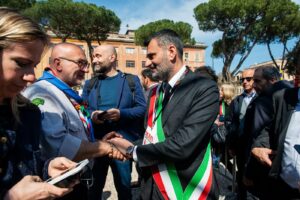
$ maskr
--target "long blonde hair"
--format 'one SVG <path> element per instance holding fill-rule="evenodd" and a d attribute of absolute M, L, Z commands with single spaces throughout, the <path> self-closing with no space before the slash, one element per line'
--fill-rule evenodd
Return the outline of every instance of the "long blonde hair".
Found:
<path fill-rule="evenodd" d="M 2 7 L 0 7 L 0 48 L 3 49 L 7 48 L 10 45 L 14 43 L 19 43 L 28 42 L 36 40 L 41 40 L 46 47 L 49 42 L 49 38 L 48 35 L 44 32 L 38 24 L 34 22 L 29 18 L 22 15 L 15 10 L 10 8 Z"/>
<path fill-rule="evenodd" d="M 49 39 L 48 35 L 44 32 L 38 24 L 34 22 L 29 18 L 22 15 L 20 13 L 13 9 L 5 7 L 0 7 L 0 52 L 12 45 L 16 43 L 33 42 L 31 41 L 39 40 L 43 43 L 45 48 L 49 45 Z M 19 121 L 19 115 L 18 108 L 26 103 L 24 101 L 20 101 L 20 95 L 18 95 L 9 100 L 12 107 L 13 114 L 17 121 Z"/>

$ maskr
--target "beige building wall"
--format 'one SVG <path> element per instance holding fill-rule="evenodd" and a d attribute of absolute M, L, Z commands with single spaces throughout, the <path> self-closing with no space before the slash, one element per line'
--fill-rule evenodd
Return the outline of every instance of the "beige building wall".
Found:
<path fill-rule="evenodd" d="M 287 71 L 288 70 L 282 69 L 282 66 L 285 66 L 286 60 L 282 61 L 281 59 L 277 59 L 275 60 L 277 65 L 281 67 L 280 72 L 282 74 L 282 78 L 283 80 L 287 80 L 289 81 L 294 79 L 294 76 L 288 74 Z M 256 64 L 250 66 L 249 68 L 255 68 L 263 66 L 271 66 L 269 65 L 276 67 L 274 63 L 272 62 L 274 61 L 266 61 L 268 62 L 264 62 Z"/>
<path fill-rule="evenodd" d="M 127 31 L 127 34 L 110 34 L 106 40 L 101 42 L 101 44 L 109 44 L 114 46 L 118 54 L 118 63 L 117 68 L 122 71 L 127 73 L 131 73 L 139 76 L 145 64 L 147 51 L 146 47 L 139 46 L 135 45 L 134 40 L 134 36 L 133 31 Z M 206 45 L 198 43 L 198 44 L 184 47 L 184 63 L 193 69 L 205 65 L 205 60 L 204 58 Z M 35 70 L 36 75 L 38 79 L 42 75 L 43 69 L 49 65 L 49 59 L 51 50 L 53 45 L 61 42 L 61 38 L 54 37 L 52 34 L 51 41 L 51 45 L 42 58 L 40 63 Z M 81 46 L 85 52 L 90 63 L 88 48 L 87 45 L 84 41 L 73 39 L 67 39 L 66 43 L 67 42 L 76 44 Z M 92 74 L 92 70 L 90 67 L 90 72 L 86 75 L 86 79 L 91 78 Z M 98 42 L 94 41 L 92 44 L 93 47 L 99 46 Z"/>

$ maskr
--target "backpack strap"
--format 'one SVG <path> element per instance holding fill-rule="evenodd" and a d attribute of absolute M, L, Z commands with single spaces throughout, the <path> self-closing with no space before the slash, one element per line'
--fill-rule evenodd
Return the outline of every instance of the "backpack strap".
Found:
<path fill-rule="evenodd" d="M 88 86 L 87 87 L 87 95 L 88 97 L 90 93 L 94 86 L 96 85 L 96 88 L 98 83 L 99 82 L 97 82 L 99 78 L 97 77 L 99 76 L 94 76 L 89 82 Z"/>
<path fill-rule="evenodd" d="M 135 97 L 135 86 L 134 75 L 128 73 L 124 73 L 125 77 L 125 78 L 127 81 L 133 97 L 133 101 Z"/>

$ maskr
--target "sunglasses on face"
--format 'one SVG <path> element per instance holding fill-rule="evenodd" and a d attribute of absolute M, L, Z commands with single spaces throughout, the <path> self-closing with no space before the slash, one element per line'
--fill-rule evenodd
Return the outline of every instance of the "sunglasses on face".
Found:
<path fill-rule="evenodd" d="M 249 82 L 254 78 L 252 77 L 244 77 L 246 78 L 241 78 L 240 81 L 242 84 L 244 81 L 245 79 L 248 83 Z"/>

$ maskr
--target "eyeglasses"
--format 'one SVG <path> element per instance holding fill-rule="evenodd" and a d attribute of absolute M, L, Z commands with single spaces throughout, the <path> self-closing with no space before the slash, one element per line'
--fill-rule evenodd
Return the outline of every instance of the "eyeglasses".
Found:
<path fill-rule="evenodd" d="M 246 78 L 241 78 L 240 81 L 242 84 L 244 81 L 245 79 L 248 83 L 249 82 L 254 78 L 252 77 L 244 77 Z"/>
<path fill-rule="evenodd" d="M 80 69 L 80 70 L 84 70 L 88 68 L 89 68 L 90 63 L 89 65 L 88 61 L 84 60 L 78 60 L 78 61 L 62 57 L 57 57 L 60 59 L 66 60 L 74 63 L 78 65 Z"/>

